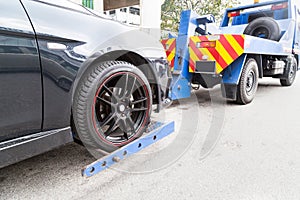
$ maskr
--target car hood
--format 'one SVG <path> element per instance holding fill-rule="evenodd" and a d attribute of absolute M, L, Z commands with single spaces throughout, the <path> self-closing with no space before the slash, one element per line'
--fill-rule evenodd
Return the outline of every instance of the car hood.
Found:
<path fill-rule="evenodd" d="M 42 38 L 46 40 L 65 41 L 72 43 L 75 52 L 86 58 L 96 54 L 103 53 L 114 50 L 128 50 L 136 52 L 145 57 L 163 57 L 165 54 L 162 46 L 159 41 L 142 31 L 137 27 L 126 25 L 103 16 L 95 11 L 92 11 L 72 2 L 63 0 L 21 0 L 31 20 L 38 38 Z"/>

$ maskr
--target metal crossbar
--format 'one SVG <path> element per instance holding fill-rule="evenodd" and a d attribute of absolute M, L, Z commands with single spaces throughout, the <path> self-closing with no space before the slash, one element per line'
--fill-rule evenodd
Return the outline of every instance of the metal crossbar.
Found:
<path fill-rule="evenodd" d="M 165 123 L 155 122 L 155 123 L 151 125 L 151 129 L 150 132 L 140 138 L 139 138 L 123 147 L 107 155 L 88 165 L 83 168 L 82 172 L 82 176 L 89 177 L 90 177 L 104 170 L 126 158 L 136 153 L 167 136 L 174 132 L 174 122 Z"/>

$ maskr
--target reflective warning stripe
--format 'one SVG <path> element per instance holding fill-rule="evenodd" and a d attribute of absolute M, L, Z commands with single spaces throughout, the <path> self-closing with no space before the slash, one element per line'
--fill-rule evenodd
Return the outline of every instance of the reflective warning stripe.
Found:
<path fill-rule="evenodd" d="M 216 73 L 220 73 L 228 66 L 233 62 L 241 55 L 243 54 L 244 50 L 244 35 L 235 35 L 226 34 L 222 35 L 216 35 L 212 37 L 210 36 L 194 36 L 190 38 L 189 49 L 190 57 L 190 61 L 189 72 L 196 72 L 196 61 L 205 60 L 212 61 L 216 61 Z M 197 48 L 197 43 L 200 43 L 204 41 L 216 41 L 216 47 L 201 48 Z"/>
<path fill-rule="evenodd" d="M 232 47 L 237 54 L 240 55 L 244 52 L 244 39 L 245 41 L 244 35 L 231 35 L 228 34 L 224 35 L 224 36 L 228 42 Z"/>
<path fill-rule="evenodd" d="M 170 62 L 170 66 L 172 71 L 174 70 L 175 57 L 176 51 L 176 39 L 174 38 L 171 39 L 161 40 L 162 45 L 163 45 L 167 56 L 167 60 Z"/>
<path fill-rule="evenodd" d="M 196 45 L 199 42 L 204 41 L 208 41 L 206 37 L 205 36 L 202 36 L 198 37 L 191 37 L 190 40 L 189 50 L 190 54 L 191 55 L 195 54 L 197 56 L 191 57 L 190 63 L 189 72 L 195 72 L 196 70 L 195 65 L 196 67 L 196 61 L 203 60 L 216 60 L 215 57 L 217 57 L 213 55 L 211 51 L 207 50 L 210 48 L 197 48 Z M 221 69 L 223 69 L 217 61 L 216 64 L 217 71 Z M 208 58 L 203 58 L 203 56 L 207 57 Z M 192 67 L 193 65 L 195 67 Z M 212 49 L 211 47 L 210 49 Z M 191 65 L 192 62 L 192 66 Z"/>
<path fill-rule="evenodd" d="M 195 67 L 196 67 L 195 61 L 200 60 L 202 60 L 202 56 L 203 56 L 201 52 L 200 52 L 198 48 L 196 48 L 195 43 L 196 45 L 196 41 L 194 41 L 190 43 L 190 47 L 188 48 L 191 48 L 190 53 L 189 69 L 189 72 L 193 72 L 195 71 Z"/>

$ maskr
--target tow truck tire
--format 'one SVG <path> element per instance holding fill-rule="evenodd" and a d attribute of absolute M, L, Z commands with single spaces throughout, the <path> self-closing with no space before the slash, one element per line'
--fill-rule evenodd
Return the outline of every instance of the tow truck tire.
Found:
<path fill-rule="evenodd" d="M 250 22 L 246 28 L 245 27 L 244 34 L 267 39 L 277 41 L 280 39 L 281 33 L 278 23 L 272 18 L 268 17 L 260 17 L 256 19 L 255 19 L 251 22 Z"/>
<path fill-rule="evenodd" d="M 81 141 L 90 151 L 111 152 L 122 146 L 126 145 L 143 134 L 150 121 L 150 117 L 152 104 L 152 95 L 150 86 L 148 81 L 144 74 L 136 67 L 126 62 L 118 61 L 110 61 L 97 64 L 88 69 L 81 78 L 75 91 L 73 104 L 72 108 L 74 121 L 76 129 Z"/>
<path fill-rule="evenodd" d="M 293 58 L 292 61 L 292 65 L 289 67 L 285 69 L 284 75 L 285 79 L 280 79 L 280 82 L 282 86 L 291 86 L 293 83 L 296 77 L 296 74 L 298 66 L 297 67 L 297 62 L 296 58 Z"/>
<path fill-rule="evenodd" d="M 256 60 L 252 58 L 248 58 L 243 68 L 240 80 L 237 89 L 237 99 L 236 101 L 238 104 L 245 105 L 253 101 L 254 98 L 258 87 L 258 80 L 259 76 L 258 71 L 258 66 Z"/>

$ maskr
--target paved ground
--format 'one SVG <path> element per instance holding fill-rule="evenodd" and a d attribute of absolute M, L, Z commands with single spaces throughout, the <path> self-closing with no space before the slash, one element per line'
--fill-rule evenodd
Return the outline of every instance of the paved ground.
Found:
<path fill-rule="evenodd" d="M 196 92 L 197 98 L 181 101 L 165 111 L 166 118 L 176 118 L 176 133 L 170 137 L 138 155 L 130 158 L 112 170 L 108 170 L 91 178 L 82 178 L 80 174 L 80 168 L 94 160 L 83 147 L 73 144 L 68 145 L 61 148 L 0 170 L 0 199 L 163 199 L 272 199 L 300 199 L 300 125 L 299 121 L 300 105 L 300 78 L 291 88 L 284 88 L 279 86 L 278 80 L 267 79 L 261 82 L 256 98 L 252 104 L 245 106 L 240 106 L 230 103 L 224 104 L 217 88 L 211 91 L 201 90 Z M 216 140 L 217 142 L 214 149 L 210 150 Z M 124 172 L 124 169 L 131 172 Z"/>

